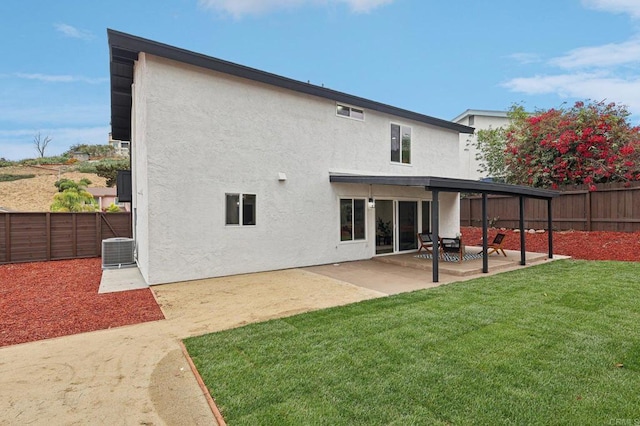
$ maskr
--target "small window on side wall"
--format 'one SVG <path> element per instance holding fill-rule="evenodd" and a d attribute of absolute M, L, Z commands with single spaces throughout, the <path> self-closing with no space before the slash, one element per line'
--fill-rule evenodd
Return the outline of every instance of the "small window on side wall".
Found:
<path fill-rule="evenodd" d="M 226 194 L 225 219 L 226 225 L 247 226 L 256 225 L 256 194 Z"/>
<path fill-rule="evenodd" d="M 364 120 L 364 110 L 356 108 L 341 104 L 336 104 L 336 112 L 338 116 L 346 117 L 358 120 Z"/>
<path fill-rule="evenodd" d="M 366 235 L 365 228 L 365 216 L 366 212 L 364 199 L 340 199 L 340 240 L 343 241 L 364 240 Z"/>

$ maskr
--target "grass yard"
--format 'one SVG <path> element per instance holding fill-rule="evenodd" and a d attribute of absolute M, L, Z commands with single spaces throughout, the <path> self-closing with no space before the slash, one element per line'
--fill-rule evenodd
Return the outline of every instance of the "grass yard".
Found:
<path fill-rule="evenodd" d="M 551 425 L 638 424 L 640 415 L 640 263 L 625 262 L 564 260 L 475 280 L 285 318 L 185 340 L 185 345 L 228 424 L 265 425 L 360 425 L 538 424 Z"/>

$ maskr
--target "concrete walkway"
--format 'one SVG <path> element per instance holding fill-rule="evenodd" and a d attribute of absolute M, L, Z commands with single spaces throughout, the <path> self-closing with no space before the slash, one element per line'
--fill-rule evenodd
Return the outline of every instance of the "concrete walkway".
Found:
<path fill-rule="evenodd" d="M 371 261 L 362 261 L 300 269 L 243 275 L 151 287 L 165 315 L 165 320 L 93 332 L 0 348 L 0 425 L 98 424 L 119 425 L 216 425 L 211 411 L 180 349 L 179 342 L 184 338 L 294 314 L 432 286 L 430 275 L 424 271 Z M 440 284 L 470 277 L 443 277 Z M 125 279 L 131 279 L 129 270 Z"/>

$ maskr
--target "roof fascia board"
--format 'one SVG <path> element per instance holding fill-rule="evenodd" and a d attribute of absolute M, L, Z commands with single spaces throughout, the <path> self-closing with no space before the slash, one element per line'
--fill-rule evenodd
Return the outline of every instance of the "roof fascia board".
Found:
<path fill-rule="evenodd" d="M 474 128 L 449 121 L 402 109 L 345 93 L 284 77 L 270 73 L 168 45 L 113 30 L 107 29 L 110 49 L 111 60 L 117 62 L 131 58 L 123 54 L 122 50 L 135 53 L 143 52 L 180 62 L 283 88 L 348 104 L 424 123 L 430 125 L 461 133 L 474 133 Z M 116 49 L 118 55 L 113 55 Z"/>
<path fill-rule="evenodd" d="M 450 121 L 457 122 L 468 116 L 478 116 L 493 117 L 508 118 L 508 112 L 504 111 L 492 110 L 481 110 L 467 109 L 461 114 L 457 116 Z"/>

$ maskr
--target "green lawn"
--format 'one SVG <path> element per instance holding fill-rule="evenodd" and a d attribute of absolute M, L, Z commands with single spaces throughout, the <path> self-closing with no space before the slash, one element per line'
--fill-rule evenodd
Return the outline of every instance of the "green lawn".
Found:
<path fill-rule="evenodd" d="M 184 343 L 228 424 L 265 425 L 382 425 L 539 424 L 543 425 L 640 424 L 640 263 L 575 261 L 564 260 L 466 282 L 309 313 L 188 339 Z"/>

